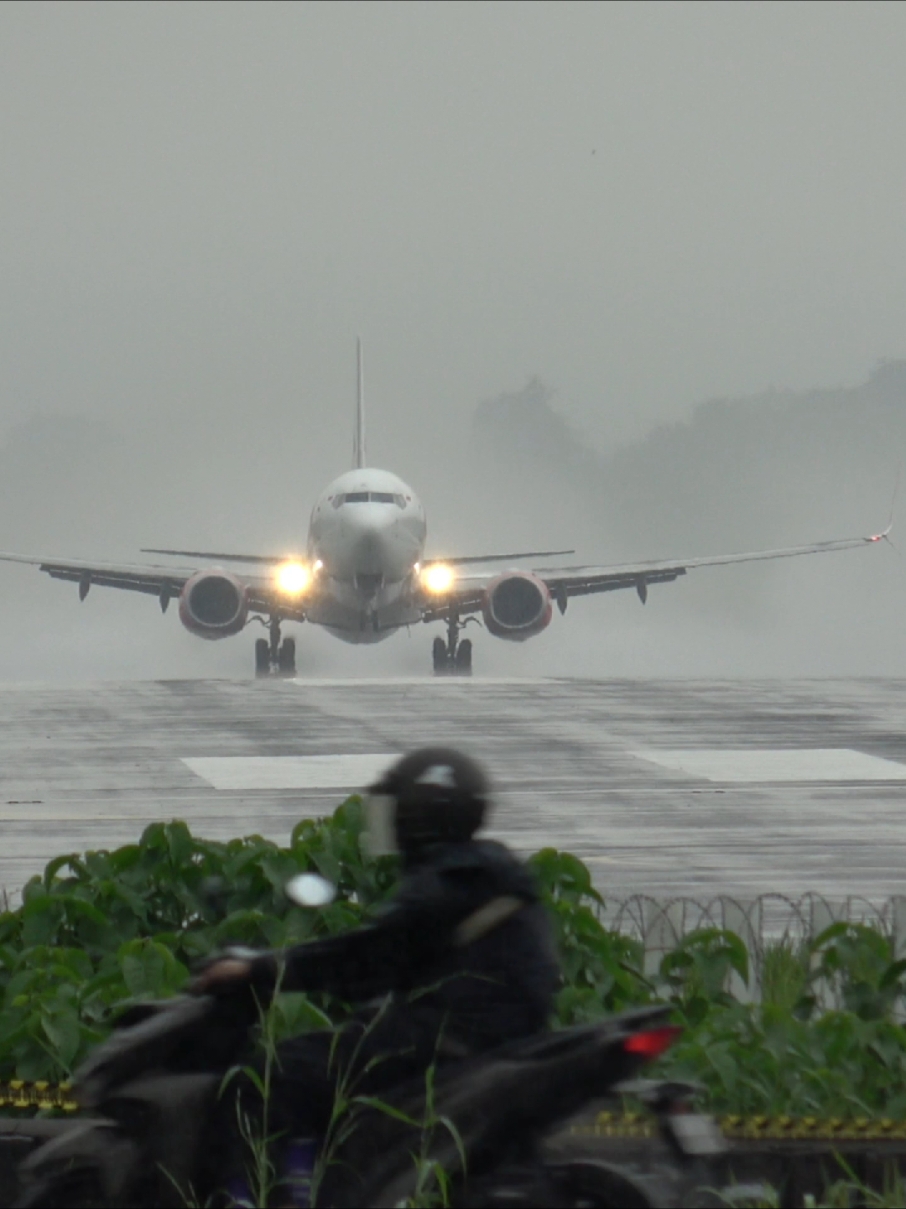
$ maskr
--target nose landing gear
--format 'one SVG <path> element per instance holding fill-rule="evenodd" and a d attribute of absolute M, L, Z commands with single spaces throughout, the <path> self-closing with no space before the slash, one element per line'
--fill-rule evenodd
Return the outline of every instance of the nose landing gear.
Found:
<path fill-rule="evenodd" d="M 268 624 L 269 639 L 261 638 L 255 642 L 255 673 L 257 678 L 263 678 L 272 675 L 291 677 L 296 675 L 296 644 L 294 638 L 288 637 L 281 641 L 281 619 L 273 615 Z"/>
<path fill-rule="evenodd" d="M 466 623 L 461 621 L 456 613 L 451 612 L 447 618 L 447 639 L 438 636 L 434 639 L 432 651 L 433 670 L 435 675 L 472 676 L 472 643 L 470 639 L 459 639 L 459 633 Z"/>

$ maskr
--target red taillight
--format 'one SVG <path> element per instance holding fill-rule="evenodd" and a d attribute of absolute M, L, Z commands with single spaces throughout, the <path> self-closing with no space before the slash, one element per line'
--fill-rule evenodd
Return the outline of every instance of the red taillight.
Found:
<path fill-rule="evenodd" d="M 648 1059 L 653 1060 L 659 1056 L 674 1043 L 683 1030 L 678 1026 L 666 1026 L 661 1028 L 637 1033 L 630 1036 L 624 1041 L 623 1046 L 625 1052 L 639 1055 Z"/>

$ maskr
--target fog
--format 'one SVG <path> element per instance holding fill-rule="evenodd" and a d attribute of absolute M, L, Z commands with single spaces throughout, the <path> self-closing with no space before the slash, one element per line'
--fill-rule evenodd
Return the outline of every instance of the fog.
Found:
<path fill-rule="evenodd" d="M 312 499 L 350 460 L 356 333 L 365 340 L 370 460 L 406 477 L 426 503 L 432 554 L 573 545 L 584 562 L 690 555 L 868 533 L 885 525 L 906 434 L 906 231 L 902 219 L 906 164 L 900 151 L 906 11 L 894 5 L 281 4 L 4 4 L 0 16 L 0 548 L 34 554 L 132 560 L 144 544 L 272 551 L 302 547 Z M 906 674 L 900 621 L 906 562 L 888 546 L 793 562 L 704 570 L 653 590 L 644 609 L 632 592 L 574 601 L 544 635 L 520 647 L 476 635 L 476 668 L 493 674 L 722 675 Z M 201 643 L 147 598 L 95 588 L 82 606 L 74 590 L 25 567 L 1 566 L 0 680 L 249 675 L 251 637 Z M 313 628 L 298 631 L 300 675 L 427 672 L 431 632 L 415 630 L 374 648 L 347 648 Z"/>

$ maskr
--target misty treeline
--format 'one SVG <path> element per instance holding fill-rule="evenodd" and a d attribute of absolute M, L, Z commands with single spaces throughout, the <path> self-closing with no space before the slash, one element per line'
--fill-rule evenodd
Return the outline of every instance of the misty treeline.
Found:
<path fill-rule="evenodd" d="M 473 435 L 476 447 L 507 477 L 507 489 L 514 506 L 557 512 L 580 505 L 602 548 L 581 553 L 633 559 L 740 550 L 871 532 L 887 519 L 899 467 L 906 452 L 906 360 L 880 363 L 866 382 L 854 388 L 800 392 L 771 391 L 741 400 L 717 399 L 697 405 L 688 419 L 658 427 L 643 439 L 606 455 L 598 452 L 558 414 L 556 393 L 536 377 L 518 391 L 485 402 L 476 410 Z"/>

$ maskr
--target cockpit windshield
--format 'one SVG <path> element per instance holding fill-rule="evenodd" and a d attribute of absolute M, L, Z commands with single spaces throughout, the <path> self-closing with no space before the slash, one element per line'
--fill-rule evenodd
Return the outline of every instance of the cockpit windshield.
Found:
<path fill-rule="evenodd" d="M 401 509 L 405 509 L 406 503 L 404 495 L 388 492 L 366 491 L 356 491 L 335 495 L 332 500 L 333 508 L 338 508 L 345 504 L 354 503 L 377 503 L 394 505 Z"/>

